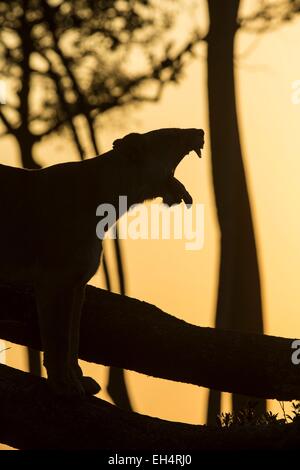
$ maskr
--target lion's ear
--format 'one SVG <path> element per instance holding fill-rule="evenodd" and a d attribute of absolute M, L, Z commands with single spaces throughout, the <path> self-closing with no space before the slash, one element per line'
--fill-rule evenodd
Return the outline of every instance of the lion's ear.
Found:
<path fill-rule="evenodd" d="M 138 161 L 145 151 L 144 146 L 143 138 L 141 134 L 137 133 L 131 133 L 122 138 L 123 139 L 118 139 L 113 142 L 113 149 L 119 152 L 123 155 L 129 158 L 133 161 Z"/>

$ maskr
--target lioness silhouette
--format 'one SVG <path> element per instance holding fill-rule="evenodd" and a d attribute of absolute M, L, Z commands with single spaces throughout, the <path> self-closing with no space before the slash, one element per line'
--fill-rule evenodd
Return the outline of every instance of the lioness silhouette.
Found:
<path fill-rule="evenodd" d="M 186 189 L 174 176 L 175 169 L 183 157 L 194 149 L 200 157 L 204 141 L 204 131 L 197 129 L 180 129 L 175 128 L 151 131 L 144 134 L 133 133 L 115 141 L 111 150 L 100 156 L 80 162 L 62 163 L 38 170 L 27 170 L 0 165 L 1 228 L 0 233 L 0 280 L 13 283 L 18 282 L 30 283 L 34 287 L 37 305 L 41 338 L 44 354 L 44 364 L 47 370 L 49 385 L 56 394 L 79 396 L 96 393 L 101 389 L 95 380 L 83 375 L 78 363 L 78 354 L 81 311 L 86 284 L 99 268 L 102 244 L 96 235 L 96 209 L 100 203 L 109 203 L 117 207 L 119 195 L 127 195 L 129 206 L 157 197 L 163 197 L 164 202 L 170 205 L 179 203 L 183 200 L 186 204 L 192 204 L 192 199 Z"/>

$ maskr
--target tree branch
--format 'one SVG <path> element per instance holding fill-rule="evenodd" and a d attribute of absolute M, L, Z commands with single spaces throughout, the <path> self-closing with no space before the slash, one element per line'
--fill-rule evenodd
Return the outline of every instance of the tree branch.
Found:
<path fill-rule="evenodd" d="M 194 326 L 165 313 L 155 306 L 141 301 L 88 286 L 81 325 L 80 357 L 87 361 L 132 370 L 152 376 L 189 383 L 214 389 L 265 398 L 275 398 L 279 400 L 291 400 L 300 398 L 300 376 L 298 367 L 291 363 L 291 347 L 292 339 L 252 334 L 243 334 L 238 332 Z M 34 293 L 29 289 L 0 285 L 1 310 L 0 321 L 0 338 L 41 350 Z"/>

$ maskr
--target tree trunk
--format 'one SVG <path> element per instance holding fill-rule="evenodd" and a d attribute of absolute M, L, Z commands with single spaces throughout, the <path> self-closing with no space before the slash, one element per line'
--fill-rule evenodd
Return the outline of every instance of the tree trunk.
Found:
<path fill-rule="evenodd" d="M 30 63 L 32 48 L 31 27 L 26 18 L 26 14 L 28 7 L 28 0 L 24 0 L 23 5 L 23 13 L 20 24 L 21 32 L 20 36 L 22 39 L 22 58 L 20 63 L 20 67 L 22 71 L 21 87 L 18 93 L 20 102 L 19 108 L 19 112 L 22 120 L 20 126 L 16 132 L 16 137 L 19 148 L 21 163 L 24 168 L 32 169 L 39 168 L 39 165 L 33 160 L 33 148 L 35 140 L 33 135 L 30 130 L 30 115 L 29 111 L 30 89 L 30 80 L 31 76 Z M 41 366 L 40 355 L 38 352 L 28 348 L 28 364 L 30 372 L 36 375 L 41 375 Z"/>
<path fill-rule="evenodd" d="M 37 168 L 38 166 L 33 159 L 33 147 L 35 139 L 30 129 L 30 84 L 31 74 L 30 61 L 31 55 L 33 51 L 32 47 L 31 26 L 27 20 L 26 15 L 28 12 L 28 0 L 23 0 L 23 12 L 20 23 L 20 29 L 19 33 L 22 40 L 22 57 L 19 64 L 21 71 L 22 69 L 21 87 L 18 92 L 19 102 L 20 102 L 18 111 L 21 117 L 21 122 L 16 134 L 17 140 L 19 145 L 21 161 L 24 168 Z"/>
<path fill-rule="evenodd" d="M 206 387 L 221 391 L 251 395 L 253 401 L 258 397 L 282 400 L 300 399 L 300 376 L 298 368 L 291 361 L 292 339 L 282 338 L 211 328 L 205 328 L 194 326 L 165 313 L 155 306 L 138 300 L 93 287 L 87 286 L 81 325 L 79 357 L 84 360 L 109 366 L 119 367 L 157 377 Z M 1 312 L 0 317 L 0 338 L 41 350 L 41 345 L 35 301 L 33 291 L 9 286 L 0 285 Z"/>
<path fill-rule="evenodd" d="M 34 163 L 32 149 L 33 151 L 33 140 L 31 137 L 30 133 L 25 131 L 23 135 L 19 129 L 18 136 L 18 142 L 20 154 L 21 158 L 22 166 L 29 169 L 40 168 L 35 162 Z M 39 352 L 29 347 L 27 350 L 27 356 L 28 368 L 31 373 L 40 377 L 41 373 L 41 360 Z"/>
<path fill-rule="evenodd" d="M 232 329 L 259 333 L 263 333 L 263 322 L 261 298 L 260 280 L 253 224 L 242 157 L 238 126 L 235 91 L 234 68 L 234 41 L 237 29 L 237 17 L 240 0 L 231 0 L 227 2 L 220 0 L 208 0 L 210 27 L 207 40 L 208 44 L 207 61 L 207 76 L 210 134 L 213 178 L 217 213 L 220 229 L 220 240 L 221 244 L 219 281 L 216 317 L 216 327 Z M 209 401 L 208 414 L 208 422 L 211 422 L 220 411 L 220 394 L 211 393 Z M 233 409 L 238 410 L 246 398 L 233 395 Z M 265 403 L 261 402 L 259 407 L 262 412 L 265 408 Z"/>
<path fill-rule="evenodd" d="M 109 450 L 103 463 L 108 464 L 108 457 L 124 456 L 124 452 L 131 450 L 133 454 L 143 456 L 151 461 L 152 455 L 145 455 L 142 451 L 148 450 L 165 457 L 169 450 L 169 457 L 176 450 L 181 455 L 193 450 L 209 451 L 252 449 L 298 449 L 300 436 L 299 427 L 296 423 L 284 425 L 252 425 L 236 426 L 226 429 L 171 422 L 122 410 L 102 400 L 92 397 L 81 400 L 60 399 L 51 394 L 46 386 L 45 380 L 0 364 L 0 413 L 1 417 L 0 438 L 1 442 L 22 450 L 43 449 L 78 450 L 90 449 Z M 192 461 L 201 467 L 204 455 L 192 456 Z M 101 468 L 103 455 L 97 456 L 98 464 Z M 215 453 L 208 456 L 211 460 Z"/>
<path fill-rule="evenodd" d="M 21 163 L 23 168 L 32 169 L 37 169 L 41 167 L 34 161 L 33 153 L 33 149 L 35 141 L 33 136 L 32 136 L 31 132 L 22 125 L 17 132 L 17 143 L 19 148 L 19 152 Z"/>

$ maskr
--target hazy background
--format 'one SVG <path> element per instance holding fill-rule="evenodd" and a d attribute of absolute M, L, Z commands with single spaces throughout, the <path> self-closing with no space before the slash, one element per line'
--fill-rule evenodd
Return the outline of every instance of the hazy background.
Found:
<path fill-rule="evenodd" d="M 261 274 L 266 334 L 297 337 L 300 330 L 300 291 L 298 285 L 300 262 L 299 240 L 300 236 L 300 186 L 299 182 L 300 166 L 299 150 L 300 146 L 300 106 L 291 103 L 292 82 L 300 78 L 299 40 L 300 36 L 299 19 L 259 36 L 238 32 L 236 43 L 236 73 L 239 119 L 242 144 L 254 219 Z M 218 234 L 211 177 L 206 87 L 206 45 L 202 42 L 198 49 L 198 55 L 185 70 L 184 76 L 179 85 L 168 85 L 159 103 L 143 105 L 120 112 L 113 112 L 103 118 L 100 141 L 103 153 L 110 148 L 114 139 L 133 131 L 142 132 L 161 127 L 201 127 L 207 132 L 206 144 L 201 161 L 193 154 L 182 162 L 176 175 L 185 185 L 196 201 L 205 204 L 205 242 L 202 251 L 186 251 L 182 241 L 122 241 L 124 261 L 129 295 L 153 303 L 167 312 L 197 325 L 212 326 L 214 321 L 218 270 Z M 202 388 L 153 378 L 126 371 L 127 384 L 134 409 L 139 412 L 167 419 L 202 424 L 205 420 L 207 391 Z M 53 136 L 35 147 L 37 160 L 44 165 L 76 159 L 72 143 Z M 12 139 L 8 137 L 0 140 L 0 164 L 19 165 L 18 157 Z M 10 345 L 6 355 L 8 365 L 27 370 L 26 357 L 22 347 Z M 90 374 L 99 378 L 104 390 L 107 378 L 106 368 L 94 365 L 82 364 Z M 199 2 L 200 21 L 205 30 L 205 2 Z M 100 271 L 91 282 L 103 287 L 103 277 Z M 184 28 L 186 19 L 182 19 L 178 26 L 178 34 Z M 224 399 L 222 407 L 228 409 L 228 400 Z M 243 5 L 246 9 L 251 2 L 246 0 Z M 105 390 L 99 396 L 107 399 Z"/>

